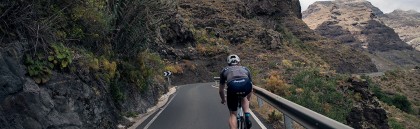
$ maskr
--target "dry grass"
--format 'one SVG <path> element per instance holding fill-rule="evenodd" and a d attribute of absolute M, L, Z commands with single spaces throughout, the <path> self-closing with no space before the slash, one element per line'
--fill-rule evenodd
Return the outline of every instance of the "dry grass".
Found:
<path fill-rule="evenodd" d="M 402 111 L 394 106 L 390 106 L 382 102 L 380 102 L 381 107 L 382 107 L 386 110 L 388 118 L 388 120 L 393 119 L 399 124 L 403 126 L 408 129 L 418 129 L 419 126 L 420 128 L 420 119 L 414 115 L 406 113 Z M 390 120 L 389 123 L 391 126 Z"/>
<path fill-rule="evenodd" d="M 167 65 L 165 68 L 166 71 L 170 71 L 175 74 L 181 74 L 185 71 L 184 70 L 181 65 L 175 64 L 169 64 L 171 65 Z"/>
<path fill-rule="evenodd" d="M 193 71 L 195 71 L 197 68 L 197 63 L 196 65 L 193 61 L 187 60 L 183 60 L 184 67 L 189 69 Z"/>
<path fill-rule="evenodd" d="M 278 95 L 282 96 L 286 96 L 291 94 L 289 90 L 290 86 L 284 81 L 282 76 L 281 76 L 280 72 L 276 71 L 272 71 L 269 73 L 269 77 L 266 79 L 265 80 L 266 84 L 265 85 L 265 89 L 266 89 Z"/>

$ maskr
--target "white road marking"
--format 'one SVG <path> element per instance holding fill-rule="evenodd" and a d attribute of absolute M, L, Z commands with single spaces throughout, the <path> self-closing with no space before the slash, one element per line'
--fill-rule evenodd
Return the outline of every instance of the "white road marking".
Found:
<path fill-rule="evenodd" d="M 252 109 L 250 113 L 251 115 L 257 123 L 262 129 L 267 129 L 264 125 L 260 120 L 257 116 L 256 118 L 256 116 L 253 112 Z M 215 85 L 212 85 L 212 87 L 219 89 L 220 88 Z M 226 89 L 225 90 L 226 92 Z"/>
<path fill-rule="evenodd" d="M 251 112 L 250 112 L 252 116 L 254 119 L 262 129 L 267 129 L 264 125 L 259 119 L 257 116 L 256 118 L 256 116 L 253 112 L 254 111 L 250 110 Z"/>
<path fill-rule="evenodd" d="M 219 87 L 215 85 L 212 85 L 213 88 L 219 89 Z M 224 91 L 227 91 L 227 89 L 224 89 Z"/>
<path fill-rule="evenodd" d="M 144 129 L 148 129 L 150 126 L 157 118 L 166 108 L 172 101 L 176 96 L 177 94 L 176 92 L 173 97 L 172 97 L 170 101 L 169 99 L 169 102 L 157 113 L 159 114 L 156 114 L 152 120 L 144 127 Z"/>

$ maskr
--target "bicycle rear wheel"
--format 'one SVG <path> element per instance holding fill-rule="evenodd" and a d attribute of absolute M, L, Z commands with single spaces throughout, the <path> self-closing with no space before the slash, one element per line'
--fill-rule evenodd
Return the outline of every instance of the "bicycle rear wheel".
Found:
<path fill-rule="evenodd" d="M 237 124 L 238 129 L 246 129 L 245 125 L 246 127 L 246 125 L 244 121 L 245 120 L 243 116 L 242 116 L 238 119 Z"/>

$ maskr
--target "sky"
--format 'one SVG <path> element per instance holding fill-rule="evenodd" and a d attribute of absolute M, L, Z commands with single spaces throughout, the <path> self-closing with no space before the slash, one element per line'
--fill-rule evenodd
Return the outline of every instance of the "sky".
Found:
<path fill-rule="evenodd" d="M 420 12 L 420 0 L 368 0 L 366 1 L 370 1 L 373 5 L 377 7 L 385 13 L 389 13 L 396 9 L 409 10 L 415 10 L 418 12 Z M 332 1 L 330 0 L 300 0 L 302 11 L 306 10 L 308 6 L 316 1 Z"/>

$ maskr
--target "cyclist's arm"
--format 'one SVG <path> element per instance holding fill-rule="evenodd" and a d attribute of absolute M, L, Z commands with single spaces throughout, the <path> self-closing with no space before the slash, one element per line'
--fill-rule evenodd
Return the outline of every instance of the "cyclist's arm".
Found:
<path fill-rule="evenodd" d="M 225 102 L 225 96 L 224 89 L 225 85 L 224 84 L 220 84 L 219 89 L 219 93 L 220 97 L 222 100 L 222 102 Z"/>
<path fill-rule="evenodd" d="M 219 93 L 220 97 L 222 100 L 222 105 L 223 103 L 224 101 L 225 103 L 225 95 L 224 91 L 226 79 L 223 74 L 224 74 L 224 70 L 223 70 L 220 75 L 219 89 Z"/>

